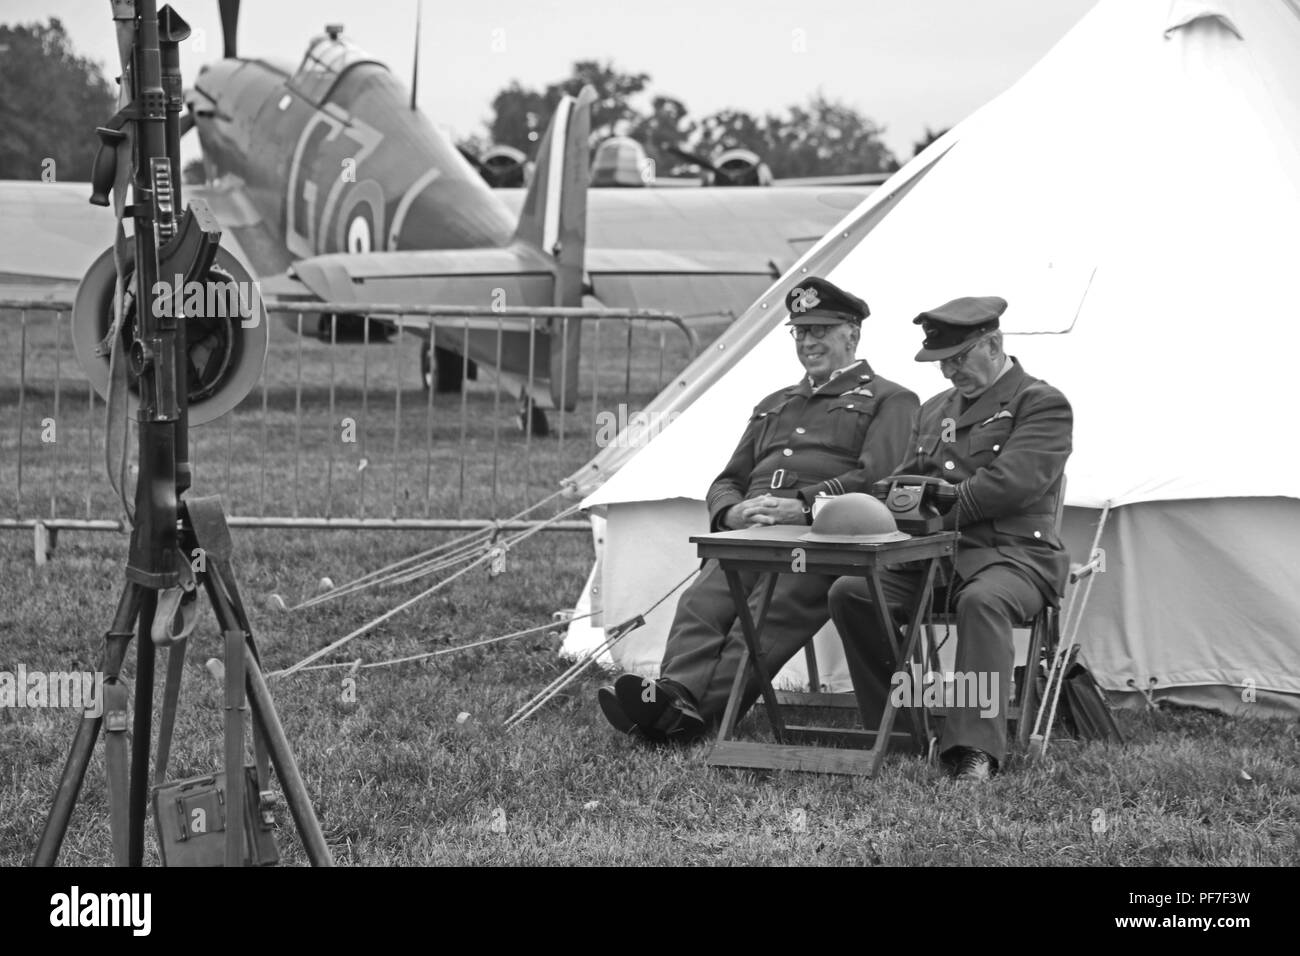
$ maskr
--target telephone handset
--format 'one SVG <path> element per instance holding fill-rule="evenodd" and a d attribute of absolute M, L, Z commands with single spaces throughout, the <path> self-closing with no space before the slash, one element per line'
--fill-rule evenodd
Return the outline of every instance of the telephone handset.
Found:
<path fill-rule="evenodd" d="M 911 534 L 931 534 L 942 530 L 943 517 L 956 501 L 956 487 L 942 478 L 916 475 L 892 475 L 873 484 L 872 494 L 883 501 L 894 516 L 898 530 Z"/>

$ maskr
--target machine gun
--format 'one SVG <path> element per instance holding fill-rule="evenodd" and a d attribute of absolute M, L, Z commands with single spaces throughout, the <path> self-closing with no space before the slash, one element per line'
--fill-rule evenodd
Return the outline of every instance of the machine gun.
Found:
<path fill-rule="evenodd" d="M 82 718 L 32 863 L 54 865 L 97 738 L 104 731 L 111 833 L 117 865 L 142 866 L 153 720 L 155 650 L 166 650 L 168 666 L 153 787 L 162 862 L 225 866 L 275 862 L 268 761 L 274 765 L 310 861 L 317 866 L 333 862 L 268 691 L 230 564 L 233 545 L 218 498 L 183 498 L 193 481 L 187 442 L 192 410 L 201 409 L 204 421 L 234 407 L 256 380 L 266 348 L 266 313 L 248 271 L 220 244 L 221 228 L 203 202 L 192 202 L 182 215 L 179 164 L 181 85 L 178 46 L 191 32 L 178 14 L 154 0 L 111 0 L 122 63 L 121 110 L 99 131 L 100 145 L 92 177 L 92 203 L 115 206 L 119 225 L 115 244 L 93 264 L 78 291 L 72 319 L 79 360 L 108 402 L 110 425 L 133 407 L 138 425 L 138 479 L 129 516 L 132 527 L 124 586 L 103 652 L 104 702 L 102 714 Z M 173 783 L 164 780 L 185 654 L 200 587 L 207 594 L 225 643 L 225 772 Z M 133 718 L 128 721 L 128 690 L 121 673 L 131 639 L 138 636 Z M 254 767 L 245 767 L 245 714 L 251 703 Z M 189 342 L 201 332 L 202 348 L 192 352 Z"/>

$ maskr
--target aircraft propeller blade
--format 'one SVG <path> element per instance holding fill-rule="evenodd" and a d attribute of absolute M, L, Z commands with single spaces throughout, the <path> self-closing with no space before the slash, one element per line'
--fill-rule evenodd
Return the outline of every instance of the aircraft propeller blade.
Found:
<path fill-rule="evenodd" d="M 224 48 L 223 55 L 226 59 L 237 58 L 237 35 L 240 0 L 219 0 L 219 5 L 222 27 Z"/>
<path fill-rule="evenodd" d="M 421 26 L 422 0 L 417 0 L 417 16 L 416 21 L 410 103 L 410 110 L 415 111 L 417 107 L 416 105 L 418 85 L 418 65 L 420 48 Z"/>

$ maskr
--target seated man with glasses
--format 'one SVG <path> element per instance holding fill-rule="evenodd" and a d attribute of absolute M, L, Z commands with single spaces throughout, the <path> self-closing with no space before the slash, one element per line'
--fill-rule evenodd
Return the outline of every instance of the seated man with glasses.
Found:
<path fill-rule="evenodd" d="M 1006 755 L 1006 719 L 1014 657 L 1012 628 L 1036 615 L 1047 602 L 1058 604 L 1068 572 L 1068 557 L 1055 531 L 1055 515 L 1066 463 L 1072 449 L 1072 409 L 1061 391 L 1025 373 L 1016 359 L 1004 354 L 998 320 L 1008 304 L 999 297 L 959 298 L 913 319 L 924 328 L 925 339 L 916 361 L 935 361 L 953 387 L 929 399 L 921 409 L 909 459 L 898 470 L 903 473 L 940 477 L 956 486 L 957 502 L 945 517 L 945 527 L 962 533 L 949 568 L 945 600 L 955 607 L 957 627 L 955 673 L 969 686 L 989 687 L 992 706 L 965 698 L 963 707 L 949 707 L 938 750 L 960 780 L 986 781 Z M 845 576 L 836 581 L 829 594 L 830 612 L 842 639 L 854 686 L 864 712 L 882 712 L 898 667 L 889 635 L 881 632 L 866 581 Z M 921 572 L 904 567 L 881 572 L 885 595 L 897 621 L 902 619 L 920 582 Z"/>
<path fill-rule="evenodd" d="M 835 495 L 868 491 L 873 482 L 888 475 L 905 455 L 919 403 L 917 395 L 874 373 L 866 360 L 855 358 L 862 320 L 870 313 L 864 301 L 815 276 L 792 288 L 785 298 L 798 358 L 807 373 L 801 380 L 764 398 L 755 408 L 730 461 L 709 489 L 706 497 L 712 531 L 778 524 L 810 524 L 813 500 L 820 493 Z M 682 742 L 698 737 L 720 721 L 745 644 L 726 576 L 716 561 L 709 561 L 679 601 L 656 682 L 628 674 L 597 693 L 602 712 L 615 728 L 644 740 Z M 829 619 L 825 598 L 834 577 L 806 574 L 779 575 L 762 635 L 762 660 L 772 675 Z M 765 575 L 748 574 L 741 576 L 755 617 L 765 589 Z M 751 677 L 742 704 L 742 714 L 758 697 L 757 680 Z"/>

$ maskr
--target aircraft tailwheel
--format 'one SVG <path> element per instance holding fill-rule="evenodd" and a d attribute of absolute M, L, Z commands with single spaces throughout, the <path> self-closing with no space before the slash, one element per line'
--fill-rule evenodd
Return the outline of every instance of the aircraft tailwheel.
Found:
<path fill-rule="evenodd" d="M 549 424 L 544 410 L 538 407 L 525 390 L 521 394 L 517 422 L 522 432 L 526 433 L 530 432 L 534 437 L 545 437 L 549 435 Z"/>

